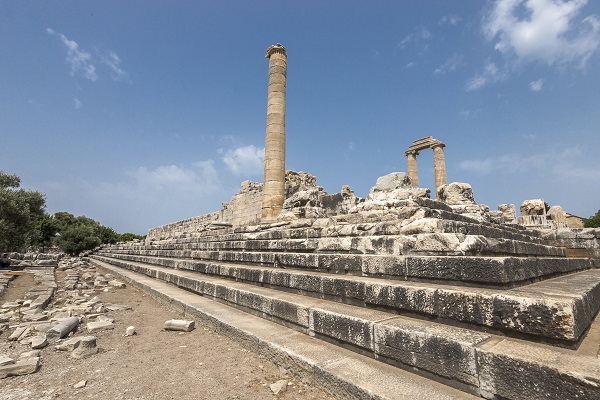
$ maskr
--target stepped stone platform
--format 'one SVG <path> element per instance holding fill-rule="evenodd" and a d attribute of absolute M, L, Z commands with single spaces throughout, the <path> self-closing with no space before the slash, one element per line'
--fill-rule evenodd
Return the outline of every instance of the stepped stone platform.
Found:
<path fill-rule="evenodd" d="M 214 300 L 219 307 L 227 307 L 299 334 L 318 339 L 376 362 L 398 368 L 398 375 L 409 371 L 431 380 L 476 396 L 494 399 L 600 398 L 599 329 L 595 321 L 600 305 L 600 273 L 587 258 L 567 258 L 562 248 L 546 246 L 538 233 L 511 226 L 479 221 L 453 212 L 440 203 L 422 200 L 409 202 L 392 212 L 364 212 L 321 218 L 308 218 L 257 225 L 233 226 L 206 218 L 192 229 L 187 222 L 153 230 L 145 242 L 112 245 L 98 249 L 89 257 L 96 266 L 113 271 L 178 307 L 214 320 L 212 313 L 197 310 L 194 302 Z M 391 393 L 377 395 L 357 388 L 358 398 L 401 398 Z M 176 289 L 185 294 L 186 301 L 179 300 L 167 293 Z M 219 322 L 225 330 L 239 331 L 233 322 Z"/>

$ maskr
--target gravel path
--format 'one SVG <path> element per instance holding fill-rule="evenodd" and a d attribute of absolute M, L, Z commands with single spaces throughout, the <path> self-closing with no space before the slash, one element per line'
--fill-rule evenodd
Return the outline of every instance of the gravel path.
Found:
<path fill-rule="evenodd" d="M 89 358 L 72 359 L 69 353 L 55 351 L 51 345 L 42 350 L 42 365 L 36 374 L 0 379 L 0 396 L 3 400 L 42 399 L 285 399 L 334 399 L 331 395 L 318 388 L 297 381 L 269 361 L 251 352 L 232 340 L 204 326 L 201 321 L 196 321 L 196 329 L 191 332 L 175 332 L 162 330 L 164 322 L 170 319 L 186 319 L 182 314 L 167 307 L 134 288 L 128 286 L 123 289 L 111 288 L 107 291 L 97 290 L 100 302 L 130 305 L 131 309 L 106 313 L 114 319 L 114 329 L 95 333 L 99 352 Z M 0 297 L 0 304 L 21 299 L 35 283 L 30 274 L 16 277 Z M 16 357 L 21 353 L 30 350 L 30 346 L 6 340 L 12 331 L 0 333 L 0 354 Z M 68 293 L 60 288 L 66 272 L 56 272 L 56 278 L 60 291 L 54 296 L 57 304 L 51 303 L 46 310 L 59 306 Z M 283 380 L 287 381 L 287 390 L 276 396 L 269 385 Z M 137 335 L 124 337 L 127 326 L 135 326 Z M 86 335 L 83 321 L 76 335 Z M 75 389 L 74 385 L 85 380 L 85 387 Z"/>

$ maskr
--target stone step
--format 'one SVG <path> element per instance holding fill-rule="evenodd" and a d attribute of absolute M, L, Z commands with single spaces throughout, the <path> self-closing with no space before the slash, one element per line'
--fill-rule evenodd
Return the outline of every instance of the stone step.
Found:
<path fill-rule="evenodd" d="M 419 315 L 438 319 L 445 322 L 466 324 L 511 335 L 566 345 L 578 342 L 600 308 L 600 270 L 589 270 L 539 282 L 515 289 L 501 290 L 388 280 L 366 277 L 294 271 L 284 269 L 266 268 L 200 262 L 191 260 L 180 260 L 167 267 L 94 255 L 93 259 L 105 262 L 152 276 L 185 276 L 200 293 L 216 279 L 227 294 L 227 285 L 221 276 L 278 289 L 291 290 L 317 298 L 325 298 L 361 306 L 383 309 L 396 313 Z M 274 301 L 261 298 L 260 304 L 269 304 Z"/>
<path fill-rule="evenodd" d="M 213 241 L 192 241 L 182 243 L 178 241 L 147 246 L 140 245 L 136 246 L 121 245 L 120 248 L 153 248 L 161 250 L 228 251 L 277 251 L 282 252 L 289 251 L 313 253 L 322 252 L 345 252 L 355 254 L 376 254 L 399 255 L 415 254 L 426 255 L 482 255 L 505 256 L 517 255 L 521 256 L 564 257 L 564 249 L 520 240 L 487 238 L 481 235 L 467 235 L 460 233 L 420 233 L 418 234 L 366 236 L 341 235 L 333 237 L 314 237 L 280 238 L 268 239 L 260 237 L 250 238 L 240 238 L 236 235 L 229 240 Z"/>
<path fill-rule="evenodd" d="M 115 274 L 184 312 L 204 319 L 241 340 L 301 377 L 307 377 L 344 398 L 370 398 L 391 399 L 395 398 L 428 399 L 455 398 L 450 396 L 469 396 L 443 387 L 432 381 L 420 381 L 403 371 L 391 369 L 376 360 L 406 369 L 485 398 L 522 399 L 569 398 L 597 398 L 600 382 L 600 370 L 597 358 L 562 349 L 522 342 L 493 335 L 368 309 L 290 294 L 277 293 L 270 289 L 208 277 L 201 284 L 190 271 L 175 271 L 157 267 L 138 267 L 142 274 L 92 259 L 94 264 Z M 307 335 L 286 330 L 281 326 L 246 315 L 240 309 L 293 328 Z M 348 348 L 371 358 L 349 354 Z M 327 343 L 336 343 L 344 348 L 332 347 Z M 225 305 L 235 305 L 236 310 Z"/>
<path fill-rule="evenodd" d="M 421 280 L 470 286 L 488 286 L 502 288 L 510 288 L 559 275 L 591 268 L 590 259 L 580 258 L 576 259 L 524 257 L 481 257 L 459 256 L 386 256 L 347 254 L 316 254 L 288 252 L 284 253 L 230 252 L 196 252 L 172 250 L 115 250 L 105 249 L 97 252 L 97 254 L 121 259 L 175 267 L 177 261 L 171 262 L 172 259 L 187 259 L 248 264 L 273 266 L 277 260 L 277 267 L 337 273 L 353 273 L 365 276 L 390 278 L 395 279 L 417 281 Z"/>

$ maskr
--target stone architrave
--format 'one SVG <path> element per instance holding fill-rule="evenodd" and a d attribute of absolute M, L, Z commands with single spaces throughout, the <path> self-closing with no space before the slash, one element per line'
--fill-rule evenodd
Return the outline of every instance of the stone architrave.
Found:
<path fill-rule="evenodd" d="M 442 186 L 447 184 L 445 160 L 443 148 L 446 147 L 444 143 L 430 136 L 421 139 L 415 140 L 405 153 L 407 159 L 408 175 L 411 181 L 411 186 L 415 188 L 418 187 L 418 171 L 416 157 L 419 153 L 419 151 L 430 148 L 434 151 L 434 162 L 435 188 L 436 194 Z"/>
<path fill-rule="evenodd" d="M 266 53 L 266 57 L 269 61 L 268 97 L 266 134 L 264 164 L 264 181 L 261 211 L 261 219 L 266 222 L 275 221 L 281 212 L 285 197 L 285 146 L 286 142 L 285 133 L 286 92 L 287 58 L 285 47 L 278 43 L 269 47 Z"/>

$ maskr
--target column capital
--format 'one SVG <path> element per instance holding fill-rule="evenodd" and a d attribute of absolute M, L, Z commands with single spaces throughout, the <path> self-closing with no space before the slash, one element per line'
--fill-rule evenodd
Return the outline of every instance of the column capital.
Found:
<path fill-rule="evenodd" d="M 411 155 L 415 156 L 419 155 L 419 151 L 415 150 L 409 150 L 405 152 L 405 156 L 409 157 L 407 156 Z"/>
<path fill-rule="evenodd" d="M 440 142 L 432 145 L 431 146 L 432 149 L 439 148 L 443 149 L 443 148 L 447 146 L 444 143 Z"/>
<path fill-rule="evenodd" d="M 267 49 L 266 53 L 265 58 L 270 58 L 274 53 L 282 54 L 287 57 L 286 52 L 286 48 L 282 45 L 280 43 L 276 43 L 278 44 L 272 45 Z"/>

